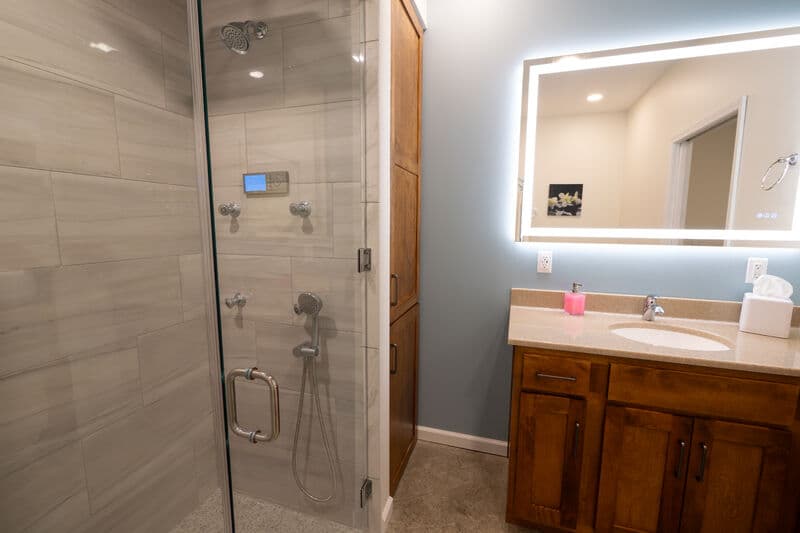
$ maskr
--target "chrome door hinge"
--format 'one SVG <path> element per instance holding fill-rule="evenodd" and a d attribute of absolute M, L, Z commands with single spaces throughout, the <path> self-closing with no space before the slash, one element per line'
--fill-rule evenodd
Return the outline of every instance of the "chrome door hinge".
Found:
<path fill-rule="evenodd" d="M 358 248 L 358 272 L 362 272 L 371 271 L 372 267 L 372 248 Z"/>
<path fill-rule="evenodd" d="M 372 485 L 372 480 L 368 478 L 365 478 L 362 484 L 360 491 L 360 507 L 364 508 L 366 504 L 366 500 L 371 497 L 373 488 Z"/>

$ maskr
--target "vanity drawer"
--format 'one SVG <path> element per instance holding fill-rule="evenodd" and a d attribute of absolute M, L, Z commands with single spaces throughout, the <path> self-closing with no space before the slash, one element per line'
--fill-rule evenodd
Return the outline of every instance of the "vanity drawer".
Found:
<path fill-rule="evenodd" d="M 689 372 L 612 364 L 609 379 L 608 400 L 612 401 L 671 410 L 689 414 L 701 415 L 788 426 L 794 421 L 800 386 L 788 384 L 738 378 L 706 375 Z"/>
<path fill-rule="evenodd" d="M 535 390 L 569 394 L 580 396 L 586 396 L 590 390 L 590 361 L 566 357 L 534 354 L 525 352 L 523 356 L 522 375 L 522 389 Z"/>

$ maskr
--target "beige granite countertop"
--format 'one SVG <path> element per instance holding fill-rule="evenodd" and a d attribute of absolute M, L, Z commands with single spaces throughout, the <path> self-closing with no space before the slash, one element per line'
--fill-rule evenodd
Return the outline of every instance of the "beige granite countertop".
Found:
<path fill-rule="evenodd" d="M 560 296 L 550 291 L 537 291 L 514 289 L 512 293 L 509 321 L 508 343 L 512 345 L 533 347 L 664 362 L 800 377 L 800 328 L 793 327 L 789 340 L 740 332 L 736 321 L 717 321 L 668 316 L 660 317 L 653 323 L 657 326 L 690 329 L 730 346 L 729 351 L 701 352 L 651 345 L 626 339 L 611 332 L 611 327 L 622 324 L 647 325 L 638 314 L 589 310 L 598 304 L 590 305 L 592 294 L 587 295 L 587 310 L 584 316 L 571 316 L 553 305 Z M 677 299 L 669 299 L 674 308 L 694 310 L 698 305 L 715 309 L 717 303 L 713 301 L 683 300 L 680 307 Z M 732 302 L 718 302 L 725 308 L 713 316 L 733 317 Z M 606 308 L 616 311 L 625 306 L 610 305 Z M 610 295 L 598 296 L 597 300 L 610 299 Z M 626 300 L 637 297 L 621 296 Z"/>

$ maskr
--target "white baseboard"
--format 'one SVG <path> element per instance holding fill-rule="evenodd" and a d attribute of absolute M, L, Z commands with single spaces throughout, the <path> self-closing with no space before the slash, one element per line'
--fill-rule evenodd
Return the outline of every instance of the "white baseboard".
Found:
<path fill-rule="evenodd" d="M 508 453 L 508 442 L 460 433 L 422 426 L 418 426 L 417 431 L 419 440 L 441 444 L 485 453 L 507 457 Z"/>
<path fill-rule="evenodd" d="M 382 519 L 381 531 L 386 531 L 391 516 L 393 505 L 393 498 L 390 496 L 388 496 L 382 511 L 382 515 L 381 519 Z"/>

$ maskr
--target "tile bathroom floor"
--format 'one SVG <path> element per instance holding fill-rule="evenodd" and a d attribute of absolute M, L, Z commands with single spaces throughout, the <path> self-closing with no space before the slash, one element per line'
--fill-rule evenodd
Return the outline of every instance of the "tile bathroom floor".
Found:
<path fill-rule="evenodd" d="M 505 523 L 507 458 L 426 442 L 418 441 L 394 498 L 392 514 L 388 529 L 389 533 L 428 532 L 528 532 L 532 530 Z"/>

